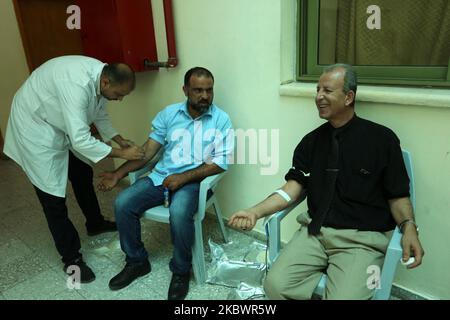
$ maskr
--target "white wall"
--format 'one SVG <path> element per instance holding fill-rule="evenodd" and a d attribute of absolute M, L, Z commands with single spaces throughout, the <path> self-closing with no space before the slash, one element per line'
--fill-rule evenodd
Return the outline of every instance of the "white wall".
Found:
<path fill-rule="evenodd" d="M 0 1 L 0 84 L 0 128 L 4 138 L 5 135 L 7 122 L 9 114 L 12 98 L 14 94 L 26 78 L 29 73 L 21 40 L 19 30 L 14 11 L 12 1 Z"/>

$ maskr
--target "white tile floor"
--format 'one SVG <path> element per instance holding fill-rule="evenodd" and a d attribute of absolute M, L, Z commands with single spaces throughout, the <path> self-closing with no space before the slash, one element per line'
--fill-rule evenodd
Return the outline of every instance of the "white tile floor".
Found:
<path fill-rule="evenodd" d="M 0 161 L 0 300 L 21 300 L 25 299 L 42 300 L 107 300 L 111 299 L 126 300 L 162 300 L 166 299 L 171 275 L 168 265 L 172 250 L 168 225 L 142 219 L 142 238 L 150 256 L 152 270 L 150 274 L 135 281 L 128 287 L 118 291 L 111 291 L 108 287 L 109 280 L 123 269 L 125 257 L 120 249 L 117 232 L 90 237 L 86 235 L 83 216 L 74 198 L 73 193 L 69 186 L 67 201 L 70 217 L 80 235 L 84 259 L 96 274 L 96 280 L 88 284 L 81 284 L 80 290 L 68 290 L 67 285 L 67 275 L 63 272 L 60 258 L 55 248 L 41 208 L 32 186 L 20 168 L 12 161 Z M 192 279 L 187 300 L 199 300 L 226 299 L 233 289 L 209 284 L 199 285 Z M 126 183 L 109 193 L 97 193 L 103 215 L 109 219 L 113 219 L 112 204 L 118 192 L 126 186 Z M 214 215 L 209 215 L 205 220 L 204 226 L 205 248 L 209 250 L 206 241 L 209 237 L 218 243 L 223 243 Z M 254 242 L 253 238 L 229 229 L 229 235 L 231 240 L 245 247 Z M 96 173 L 111 167 L 111 162 L 107 160 L 98 165 Z M 209 262 L 209 252 L 206 256 Z"/>

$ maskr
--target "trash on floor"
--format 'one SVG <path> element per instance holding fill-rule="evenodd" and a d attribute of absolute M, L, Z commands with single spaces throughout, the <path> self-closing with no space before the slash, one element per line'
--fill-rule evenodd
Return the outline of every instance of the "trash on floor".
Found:
<path fill-rule="evenodd" d="M 237 289 L 230 294 L 230 298 L 240 300 L 258 296 L 263 298 L 264 294 L 262 286 L 266 268 L 265 260 L 266 246 L 257 242 L 253 242 L 251 246 L 244 248 L 246 252 L 241 252 L 242 260 L 230 260 L 225 250 L 230 254 L 236 255 L 236 251 L 242 251 L 242 246 L 231 242 L 227 244 L 221 245 L 217 244 L 210 239 L 209 243 L 212 261 L 209 269 L 207 283 L 235 288 Z"/>
<path fill-rule="evenodd" d="M 265 293 L 262 287 L 256 287 L 249 285 L 245 282 L 241 282 L 239 286 L 234 290 L 230 292 L 227 298 L 229 300 L 263 300 L 267 297 L 265 297 Z"/>
<path fill-rule="evenodd" d="M 87 243 L 85 251 L 103 255 L 107 254 L 111 252 L 120 250 L 120 242 L 117 235 L 113 235 L 111 236 L 107 236 L 99 237 L 96 239 L 91 240 Z"/>

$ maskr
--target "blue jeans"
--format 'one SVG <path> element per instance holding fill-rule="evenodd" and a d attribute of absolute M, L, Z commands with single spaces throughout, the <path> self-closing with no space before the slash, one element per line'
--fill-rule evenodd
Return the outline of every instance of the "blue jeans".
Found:
<path fill-rule="evenodd" d="M 138 263 L 148 259 L 148 254 L 141 239 L 141 230 L 140 219 L 145 211 L 150 208 L 163 204 L 164 197 L 163 192 L 163 185 L 155 186 L 149 177 L 143 177 L 119 194 L 115 201 L 115 212 L 116 222 L 120 237 L 121 248 L 126 255 L 126 262 L 131 263 Z M 198 206 L 199 183 L 190 183 L 171 193 L 169 210 L 170 214 L 170 221 L 171 237 L 174 248 L 173 256 L 170 262 L 170 269 L 173 273 L 183 275 L 188 274 L 191 268 L 192 256 L 191 252 L 194 241 L 194 226 L 193 215 L 197 212 Z"/>

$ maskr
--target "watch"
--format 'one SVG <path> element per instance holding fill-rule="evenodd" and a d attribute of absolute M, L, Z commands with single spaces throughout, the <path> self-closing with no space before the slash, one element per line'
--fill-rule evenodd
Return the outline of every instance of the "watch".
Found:
<path fill-rule="evenodd" d="M 398 225 L 398 226 L 400 233 L 404 234 L 403 233 L 403 228 L 405 224 L 410 223 L 414 225 L 418 234 L 419 230 L 419 228 L 415 221 L 411 219 L 407 219 L 403 221 Z"/>

